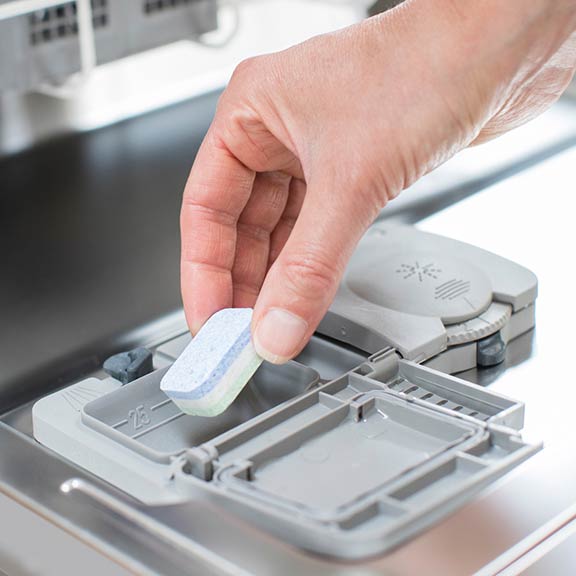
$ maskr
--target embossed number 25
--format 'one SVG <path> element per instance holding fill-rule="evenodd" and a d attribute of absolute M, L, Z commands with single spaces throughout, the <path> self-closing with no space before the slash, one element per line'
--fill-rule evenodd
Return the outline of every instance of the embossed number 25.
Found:
<path fill-rule="evenodd" d="M 129 420 L 133 421 L 133 426 L 135 430 L 141 429 L 141 428 L 150 424 L 151 420 L 143 405 L 136 406 L 136 409 L 129 410 L 128 416 Z"/>

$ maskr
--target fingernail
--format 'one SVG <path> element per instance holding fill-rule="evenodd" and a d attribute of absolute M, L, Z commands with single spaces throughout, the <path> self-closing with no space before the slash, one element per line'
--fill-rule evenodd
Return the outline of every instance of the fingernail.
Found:
<path fill-rule="evenodd" d="M 257 324 L 254 336 L 254 345 L 257 353 L 267 361 L 277 364 L 285 362 L 294 356 L 299 349 L 308 330 L 308 324 L 302 318 L 283 309 L 274 308 L 269 310 Z"/>

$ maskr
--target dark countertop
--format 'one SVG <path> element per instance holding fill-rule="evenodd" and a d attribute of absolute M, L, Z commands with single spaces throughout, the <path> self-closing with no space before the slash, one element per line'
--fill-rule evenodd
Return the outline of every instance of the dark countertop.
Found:
<path fill-rule="evenodd" d="M 40 381 L 57 374 L 75 358 L 96 364 L 104 343 L 113 342 L 115 336 L 179 308 L 179 203 L 188 172 L 213 115 L 218 95 L 215 93 L 94 131 L 67 135 L 16 155 L 0 160 L 0 393 L 34 377 Z"/>

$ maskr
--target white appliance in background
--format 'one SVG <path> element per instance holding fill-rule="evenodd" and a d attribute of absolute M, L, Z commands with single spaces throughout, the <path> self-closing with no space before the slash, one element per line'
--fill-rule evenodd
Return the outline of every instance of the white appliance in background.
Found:
<path fill-rule="evenodd" d="M 280 50 L 313 36 L 352 24 L 366 14 L 365 2 L 356 0 L 271 0 L 264 2 L 237 1 L 217 3 L 211 0 L 167 2 L 156 0 L 92 0 L 96 67 L 91 67 L 89 58 L 83 74 L 76 13 L 71 2 L 16 18 L 3 19 L 9 7 L 23 2 L 0 0 L 0 155 L 18 151 L 38 141 L 62 132 L 93 129 L 224 87 L 237 64 L 244 59 L 258 54 Z"/>

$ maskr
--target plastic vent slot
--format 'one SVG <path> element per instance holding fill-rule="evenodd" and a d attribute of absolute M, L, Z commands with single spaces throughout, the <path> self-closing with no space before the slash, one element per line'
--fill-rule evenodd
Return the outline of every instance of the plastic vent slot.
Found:
<path fill-rule="evenodd" d="M 182 7 L 188 5 L 198 2 L 198 0 L 145 0 L 143 8 L 146 15 L 152 15 L 169 10 Z"/>
<path fill-rule="evenodd" d="M 72 37 L 78 35 L 77 4 L 75 2 L 37 11 L 31 14 L 28 19 L 30 43 L 35 46 L 66 38 Z M 93 18 L 92 20 L 94 29 L 100 29 L 106 27 L 109 23 L 109 11 L 108 0 L 91 0 Z"/>
<path fill-rule="evenodd" d="M 468 408 L 460 404 L 449 400 L 418 386 L 404 380 L 398 380 L 387 385 L 387 388 L 394 391 L 425 402 L 472 417 L 482 421 L 487 421 L 492 415 Z"/>

